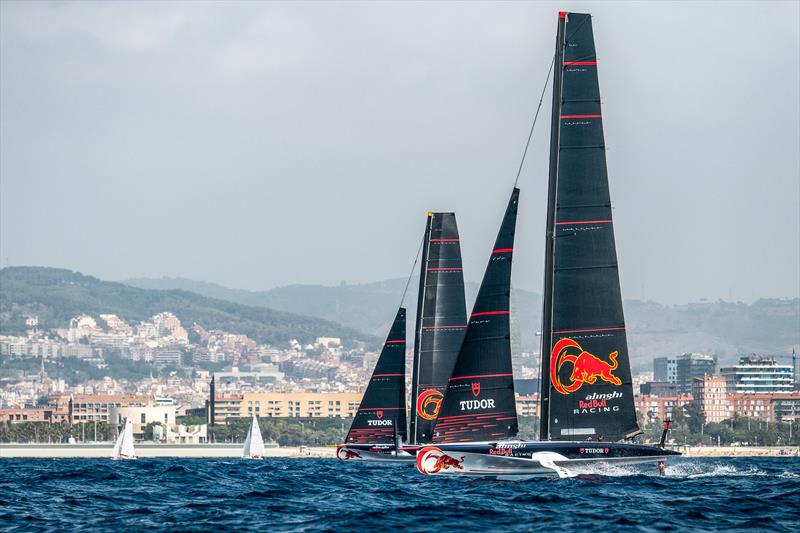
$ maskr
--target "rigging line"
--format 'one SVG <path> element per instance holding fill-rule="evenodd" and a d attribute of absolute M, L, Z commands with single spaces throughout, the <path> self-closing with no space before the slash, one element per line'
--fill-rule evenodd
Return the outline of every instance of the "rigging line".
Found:
<path fill-rule="evenodd" d="M 400 304 L 400 307 L 402 307 L 406 296 L 407 290 L 410 284 L 412 278 L 424 244 L 425 240 L 425 235 L 424 233 L 421 241 L 414 261 L 408 278 L 404 289 Z"/>
<path fill-rule="evenodd" d="M 523 153 L 515 180 L 514 184 L 514 188 L 516 188 L 518 183 L 532 137 L 533 133 L 540 111 L 548 83 L 554 67 L 556 56 L 554 55 L 549 68 L 534 117 L 532 124 Z"/>

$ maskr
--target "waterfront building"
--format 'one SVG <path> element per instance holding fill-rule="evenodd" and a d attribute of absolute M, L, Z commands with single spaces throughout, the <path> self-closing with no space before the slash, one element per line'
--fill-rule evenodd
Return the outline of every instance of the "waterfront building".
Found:
<path fill-rule="evenodd" d="M 120 425 L 124 423 L 126 419 L 131 419 L 133 426 L 133 433 L 138 438 L 143 435 L 147 425 L 156 423 L 164 426 L 171 427 L 175 425 L 176 406 L 172 405 L 159 405 L 155 404 L 145 405 L 139 405 L 127 404 L 129 405 L 112 406 L 109 410 L 109 418 L 110 423 Z"/>
<path fill-rule="evenodd" d="M 677 383 L 677 357 L 657 357 L 653 359 L 654 371 L 654 381 L 658 382 L 673 383 Z"/>
<path fill-rule="evenodd" d="M 649 395 L 661 397 L 676 397 L 678 394 L 678 387 L 676 382 L 666 382 L 654 381 L 641 384 L 640 387 L 640 393 L 643 395 Z"/>
<path fill-rule="evenodd" d="M 356 413 L 362 397 L 362 393 L 346 392 L 329 392 L 325 393 L 305 392 L 246 392 L 241 394 L 217 396 L 213 401 L 214 424 L 224 423 L 229 419 L 251 418 L 255 413 L 257 417 L 277 418 L 294 417 L 298 418 L 339 417 L 353 417 Z"/>
<path fill-rule="evenodd" d="M 679 394 L 691 394 L 694 378 L 701 378 L 707 375 L 712 375 L 716 373 L 717 365 L 717 359 L 715 355 L 710 355 L 695 353 L 687 353 L 681 355 L 676 358 L 676 380 Z"/>
<path fill-rule="evenodd" d="M 54 400 L 57 410 L 62 411 L 66 405 L 71 423 L 98 422 L 110 422 L 109 416 L 112 408 L 127 406 L 146 406 L 155 405 L 155 398 L 150 395 L 116 394 L 89 394 L 85 395 L 77 395 L 70 397 L 62 396 Z"/>
<path fill-rule="evenodd" d="M 700 378 L 694 378 L 692 390 L 692 395 L 694 399 L 694 403 L 704 415 L 707 423 L 718 423 L 731 417 L 731 408 L 728 397 L 726 387 L 726 380 L 723 376 L 717 375 L 707 375 Z"/>
<path fill-rule="evenodd" d="M 641 394 L 635 396 L 634 400 L 637 411 L 642 414 L 651 421 L 657 418 L 660 421 L 671 419 L 675 410 L 689 404 L 694 400 L 691 394 L 682 394 L 675 396 L 658 396 Z"/>
<path fill-rule="evenodd" d="M 526 395 L 516 394 L 516 405 L 517 415 L 520 417 L 539 417 L 540 413 L 540 400 L 538 392 Z"/>
<path fill-rule="evenodd" d="M 731 405 L 733 417 L 755 418 L 770 422 L 789 422 L 800 418 L 800 392 L 792 392 L 790 393 L 737 393 L 729 394 L 729 401 Z"/>
<path fill-rule="evenodd" d="M 738 365 L 721 369 L 721 373 L 728 381 L 728 390 L 733 393 L 772 393 L 791 392 L 793 388 L 793 369 L 791 365 L 778 364 L 774 358 L 752 355 L 740 358 Z"/>

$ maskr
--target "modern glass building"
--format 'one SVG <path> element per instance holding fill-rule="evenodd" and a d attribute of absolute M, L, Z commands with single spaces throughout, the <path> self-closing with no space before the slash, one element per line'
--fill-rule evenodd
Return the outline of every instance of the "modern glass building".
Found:
<path fill-rule="evenodd" d="M 786 365 L 778 364 L 774 358 L 754 355 L 741 357 L 738 365 L 721 369 L 721 373 L 726 379 L 728 392 L 737 393 L 770 393 L 789 392 L 793 391 L 794 373 L 792 365 Z"/>
<path fill-rule="evenodd" d="M 692 386 L 694 378 L 702 378 L 716 373 L 717 365 L 717 359 L 715 355 L 710 355 L 695 353 L 687 353 L 676 357 L 676 381 L 679 393 L 687 394 L 692 392 Z"/>

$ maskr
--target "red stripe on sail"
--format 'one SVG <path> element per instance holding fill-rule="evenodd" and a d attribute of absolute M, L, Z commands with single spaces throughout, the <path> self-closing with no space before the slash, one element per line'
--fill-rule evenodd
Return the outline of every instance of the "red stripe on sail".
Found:
<path fill-rule="evenodd" d="M 473 313 L 470 317 L 470 318 L 479 316 L 492 315 L 503 315 L 510 314 L 510 311 L 506 310 L 504 311 L 489 311 Z"/>
<path fill-rule="evenodd" d="M 405 340 L 388 340 L 384 343 L 387 344 L 391 344 L 404 343 L 407 341 Z"/>
<path fill-rule="evenodd" d="M 502 374 L 494 374 L 478 375 L 458 376 L 449 378 L 449 381 L 465 379 L 473 379 L 491 377 L 503 377 L 514 376 L 510 373 L 504 373 Z"/>
<path fill-rule="evenodd" d="M 625 327 L 612 327 L 608 328 L 597 328 L 587 329 L 565 330 L 553 331 L 552 334 L 576 333 L 592 332 L 599 331 L 610 331 L 625 330 Z"/>
<path fill-rule="evenodd" d="M 610 223 L 614 222 L 610 219 L 605 220 L 597 220 L 575 221 L 570 221 L 556 222 L 555 225 L 569 225 L 592 224 Z"/>
<path fill-rule="evenodd" d="M 499 249 L 494 249 L 492 252 L 492 254 L 504 253 L 508 253 L 513 252 L 513 248 L 503 248 Z"/>

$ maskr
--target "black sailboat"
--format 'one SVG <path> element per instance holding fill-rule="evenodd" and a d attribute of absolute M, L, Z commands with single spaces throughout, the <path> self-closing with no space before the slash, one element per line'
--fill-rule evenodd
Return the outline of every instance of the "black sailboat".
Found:
<path fill-rule="evenodd" d="M 463 400 L 465 387 L 450 386 L 445 397 L 443 411 L 435 430 L 435 445 L 418 450 L 416 465 L 425 474 L 527 475 L 556 473 L 562 477 L 573 475 L 571 466 L 599 462 L 623 464 L 659 461 L 677 453 L 658 447 L 619 442 L 640 433 L 635 414 L 610 205 L 596 59 L 590 14 L 559 13 L 556 47 L 546 240 L 541 382 L 542 411 L 540 441 L 509 440 L 516 435 L 516 414 L 507 413 L 509 391 L 501 385 L 488 390 L 479 417 L 463 411 L 473 404 Z M 480 346 L 467 346 L 466 339 L 474 338 L 471 318 L 456 368 L 460 367 L 462 355 L 468 354 L 472 374 L 479 384 L 473 394 L 487 391 L 479 380 L 500 379 L 504 368 L 511 368 L 509 340 L 500 340 L 504 330 L 497 329 L 476 339 Z M 490 292 L 510 291 L 510 276 Z M 502 227 L 513 224 L 507 210 Z M 490 262 L 484 282 L 489 278 L 494 265 Z"/>
<path fill-rule="evenodd" d="M 420 444 L 430 443 L 432 431 L 466 326 L 465 296 L 460 241 L 454 213 L 428 213 L 425 232 L 421 248 L 422 255 L 416 321 L 412 382 L 411 421 L 407 436 L 406 431 L 405 377 L 406 317 L 404 308 L 400 308 L 344 444 L 339 446 L 337 454 L 339 458 L 378 461 L 413 461 Z"/>
<path fill-rule="evenodd" d="M 412 379 L 412 397 L 409 436 L 409 443 L 413 445 L 431 442 L 432 432 L 466 327 L 466 312 L 463 270 L 459 233 L 454 213 L 428 213 L 422 252 L 420 271 Z"/>
<path fill-rule="evenodd" d="M 384 461 L 401 460 L 413 460 L 413 456 L 399 450 L 399 443 L 405 440 L 406 426 L 405 350 L 406 346 L 406 309 L 400 306 L 392 325 L 368 385 L 345 440 L 337 449 L 337 457 L 344 460 L 355 459 Z"/>

